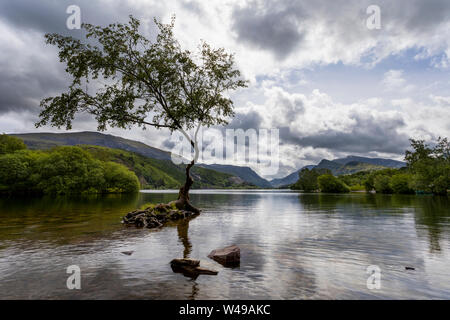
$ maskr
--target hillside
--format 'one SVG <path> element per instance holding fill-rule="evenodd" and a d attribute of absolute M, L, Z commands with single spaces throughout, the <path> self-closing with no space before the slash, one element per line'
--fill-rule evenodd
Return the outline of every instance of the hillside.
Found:
<path fill-rule="evenodd" d="M 307 165 L 283 178 L 274 179 L 270 181 L 271 185 L 276 188 L 277 188 L 290 185 L 296 182 L 299 178 L 299 172 L 304 168 L 306 168 L 311 169 L 315 167 L 315 165 Z"/>
<path fill-rule="evenodd" d="M 362 157 L 350 155 L 344 158 L 341 158 L 332 160 L 332 161 L 337 162 L 341 164 L 347 164 L 350 162 L 355 162 L 366 163 L 374 165 L 386 167 L 391 168 L 398 168 L 405 167 L 406 163 L 404 162 L 390 159 L 378 158 L 374 158 Z"/>
<path fill-rule="evenodd" d="M 243 167 L 230 165 L 210 164 L 212 165 L 200 164 L 199 166 L 217 171 L 230 174 L 238 177 L 247 182 L 259 187 L 264 188 L 271 188 L 272 186 L 270 182 L 263 178 L 258 175 L 255 171 L 248 167 Z"/>
<path fill-rule="evenodd" d="M 56 146 L 67 145 L 71 146 L 76 145 L 91 145 L 107 147 L 115 149 L 120 149 L 137 153 L 150 158 L 159 159 L 170 160 L 170 153 L 147 145 L 140 142 L 97 132 L 71 132 L 69 133 L 39 133 L 9 134 L 22 139 L 29 149 L 47 149 Z"/>
<path fill-rule="evenodd" d="M 92 145 L 124 150 L 132 152 L 152 159 L 163 160 L 159 164 L 163 171 L 168 170 L 173 174 L 181 175 L 176 179 L 184 179 L 182 170 L 171 162 L 171 158 L 170 153 L 147 145 L 143 143 L 107 134 L 96 132 L 75 132 L 71 133 L 38 133 L 10 134 L 23 140 L 29 149 L 47 149 L 55 146 L 66 145 Z M 235 185 L 264 187 L 271 188 L 270 183 L 256 174 L 253 170 L 247 167 L 212 165 L 203 165 L 203 168 L 196 165 L 190 173 L 194 176 L 203 177 L 204 180 L 213 179 L 215 182 L 211 184 L 206 184 L 212 187 L 218 183 L 217 188 L 225 184 L 220 179 L 230 179 L 222 175 L 216 175 L 211 172 L 213 170 L 218 173 L 226 173 L 235 176 L 232 180 Z M 156 181 L 161 178 L 158 173 Z"/>
<path fill-rule="evenodd" d="M 400 168 L 406 165 L 404 162 L 390 159 L 378 158 L 373 158 L 354 156 L 351 155 L 346 157 L 332 160 L 323 159 L 316 165 L 308 165 L 294 172 L 283 178 L 273 179 L 271 183 L 273 187 L 277 187 L 286 186 L 295 183 L 298 179 L 299 172 L 305 167 L 309 169 L 316 168 L 330 169 L 335 176 L 351 174 L 358 172 L 379 170 L 387 168 Z"/>
<path fill-rule="evenodd" d="M 178 166 L 169 161 L 165 160 L 152 159 L 135 153 L 123 150 L 96 146 L 81 145 L 79 146 L 91 153 L 94 157 L 103 161 L 111 161 L 125 165 L 136 174 L 143 188 L 161 189 L 170 188 L 178 188 L 185 182 L 185 172 L 183 166 Z M 200 167 L 193 167 L 190 172 L 194 179 L 193 188 L 233 188 L 252 187 L 249 184 L 232 175 Z"/>

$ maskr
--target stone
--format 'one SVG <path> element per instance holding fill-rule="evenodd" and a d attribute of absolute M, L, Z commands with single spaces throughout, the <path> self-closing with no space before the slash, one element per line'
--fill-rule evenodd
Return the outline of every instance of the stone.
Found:
<path fill-rule="evenodd" d="M 208 275 L 217 275 L 218 271 L 208 269 L 200 267 L 200 261 L 193 259 L 184 258 L 182 259 L 173 259 L 170 263 L 173 272 L 177 273 L 181 273 L 185 276 L 195 279 L 201 274 Z"/>
<path fill-rule="evenodd" d="M 133 251 L 125 251 L 121 252 L 122 254 L 129 255 L 129 256 L 133 254 L 135 252 Z"/>
<path fill-rule="evenodd" d="M 239 265 L 240 263 L 240 249 L 237 245 L 232 245 L 227 247 L 219 249 L 212 250 L 208 257 L 225 266 L 226 267 L 234 267 Z"/>

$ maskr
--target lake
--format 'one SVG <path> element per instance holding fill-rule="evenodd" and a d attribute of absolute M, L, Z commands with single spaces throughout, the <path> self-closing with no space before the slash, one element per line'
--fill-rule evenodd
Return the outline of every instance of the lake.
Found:
<path fill-rule="evenodd" d="M 204 211 L 199 217 L 157 230 L 141 229 L 123 226 L 120 222 L 124 214 L 147 202 L 167 202 L 176 198 L 177 191 L 143 191 L 136 195 L 117 195 L 84 197 L 0 198 L 0 299 L 406 299 L 450 299 L 450 205 L 448 197 L 384 195 L 357 193 L 339 195 L 327 194 L 302 194 L 285 190 L 192 190 L 191 201 Z M 168 262 L 182 256 L 200 259 L 202 266 L 220 271 L 217 276 L 200 275 L 195 281 L 172 271 Z M 239 268 L 226 268 L 206 257 L 209 251 L 236 243 L 241 249 L 241 262 Z M 66 288 L 67 268 L 71 265 L 78 265 L 81 271 L 81 290 L 70 290 Z M 368 289 L 369 265 L 380 269 L 379 289 Z M 130 255 L 122 254 L 125 251 L 135 251 Z M 407 265 L 415 270 L 406 270 Z"/>

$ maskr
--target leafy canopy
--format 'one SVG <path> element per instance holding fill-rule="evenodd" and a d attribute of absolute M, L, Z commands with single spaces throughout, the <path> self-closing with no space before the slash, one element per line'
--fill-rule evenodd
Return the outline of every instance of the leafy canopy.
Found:
<path fill-rule="evenodd" d="M 173 34 L 174 17 L 169 25 L 154 20 L 159 32 L 153 42 L 139 33 L 140 21 L 131 16 L 127 24 L 114 23 L 106 27 L 83 24 L 82 28 L 86 29 L 86 43 L 78 39 L 57 34 L 46 34 L 46 43 L 58 46 L 60 61 L 66 64 L 66 72 L 72 76 L 73 80 L 67 91 L 58 96 L 47 98 L 41 101 L 40 121 L 35 126 L 41 126 L 49 123 L 53 126 L 71 128 L 75 114 L 81 112 L 93 114 L 98 123 L 98 130 L 105 130 L 107 125 L 122 128 L 129 128 L 134 125 L 145 127 L 146 125 L 173 130 L 188 130 L 200 125 L 209 126 L 227 123 L 228 118 L 233 115 L 233 101 L 225 95 L 228 91 L 247 86 L 240 76 L 240 71 L 234 67 L 234 56 L 225 52 L 224 48 L 214 49 L 203 41 L 196 54 L 183 50 Z M 95 90 L 88 90 L 93 82 Z"/>
<path fill-rule="evenodd" d="M 14 151 L 26 149 L 26 146 L 22 140 L 18 138 L 4 134 L 0 134 L 0 155 L 14 152 Z"/>

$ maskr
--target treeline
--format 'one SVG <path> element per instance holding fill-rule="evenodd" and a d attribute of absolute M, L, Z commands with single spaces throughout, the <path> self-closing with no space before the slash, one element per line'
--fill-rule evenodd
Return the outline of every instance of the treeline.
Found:
<path fill-rule="evenodd" d="M 406 194 L 423 193 L 441 195 L 446 195 L 450 187 L 450 144 L 447 138 L 439 138 L 437 144 L 432 148 L 422 140 L 417 140 L 411 139 L 411 150 L 405 151 L 405 160 L 408 166 L 398 169 L 392 169 L 388 168 L 375 171 L 364 171 L 349 175 L 333 176 L 329 170 L 325 169 L 302 169 L 299 174 L 299 180 L 291 186 L 291 189 L 309 192 L 322 191 L 320 192 L 341 193 L 363 190 L 370 192 L 374 191 L 385 194 Z"/>
<path fill-rule="evenodd" d="M 95 158 L 88 152 L 79 147 L 66 146 L 56 147 L 49 150 L 28 150 L 22 140 L 2 134 L 0 138 L 0 193 L 22 194 L 72 194 L 95 193 L 126 193 L 137 192 L 140 186 L 136 174 L 123 165 L 109 161 L 103 161 Z"/>

